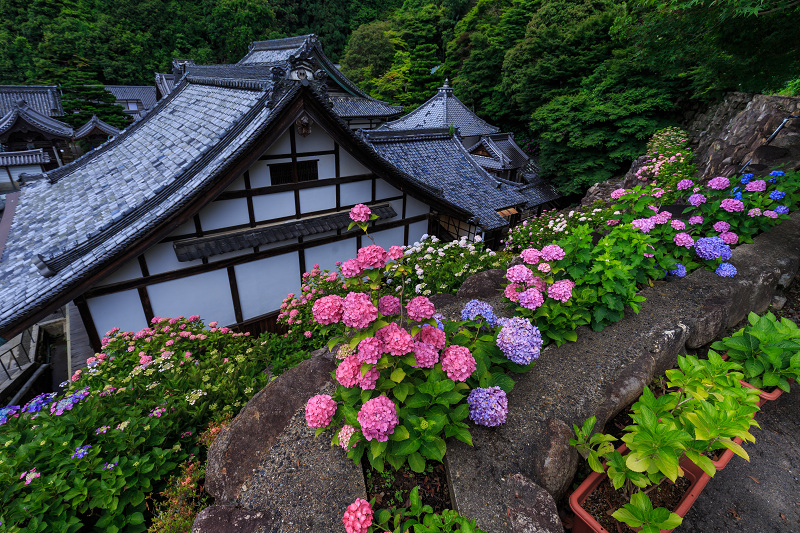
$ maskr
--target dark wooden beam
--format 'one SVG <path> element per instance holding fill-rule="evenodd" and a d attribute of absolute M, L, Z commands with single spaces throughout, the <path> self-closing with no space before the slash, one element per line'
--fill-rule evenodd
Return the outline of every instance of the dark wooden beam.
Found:
<path fill-rule="evenodd" d="M 95 325 L 85 297 L 83 296 L 79 296 L 72 301 L 76 306 L 78 310 L 85 329 L 86 329 L 89 339 L 90 344 L 95 353 L 99 353 L 101 350 L 100 338 Z"/>
<path fill-rule="evenodd" d="M 239 323 L 243 322 L 243 315 L 240 300 L 238 286 L 234 266 L 228 266 L 227 270 L 232 300 L 236 322 Z"/>

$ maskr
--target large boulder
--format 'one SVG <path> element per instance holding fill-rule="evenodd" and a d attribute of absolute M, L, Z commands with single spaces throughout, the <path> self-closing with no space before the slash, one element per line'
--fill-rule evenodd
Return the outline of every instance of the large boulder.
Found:
<path fill-rule="evenodd" d="M 224 505 L 213 505 L 202 510 L 195 519 L 192 528 L 192 533 L 276 533 L 280 531 L 272 513 L 268 511 L 255 511 Z"/>
<path fill-rule="evenodd" d="M 457 292 L 458 298 L 467 298 L 486 299 L 494 297 L 501 294 L 507 281 L 505 277 L 506 271 L 502 269 L 493 269 L 474 274 L 466 278 L 464 282 Z"/>

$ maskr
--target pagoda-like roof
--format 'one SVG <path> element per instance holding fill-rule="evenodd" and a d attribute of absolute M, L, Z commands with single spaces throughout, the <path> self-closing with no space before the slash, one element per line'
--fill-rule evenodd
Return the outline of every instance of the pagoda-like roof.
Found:
<path fill-rule="evenodd" d="M 0 152 L 0 167 L 22 166 L 26 165 L 45 164 L 50 162 L 49 154 L 45 153 L 43 148 L 30 150 L 10 152 Z"/>
<path fill-rule="evenodd" d="M 39 112 L 34 109 L 24 100 L 18 100 L 14 105 L 0 120 L 0 136 L 15 130 L 27 131 L 32 130 L 37 130 L 51 137 L 67 139 L 73 136 L 73 130 L 71 126 Z"/>
<path fill-rule="evenodd" d="M 382 128 L 393 130 L 409 130 L 425 128 L 447 128 L 451 126 L 458 128 L 460 135 L 465 136 L 484 135 L 497 133 L 500 129 L 489 124 L 470 110 L 453 94 L 453 90 L 446 81 L 444 85 L 440 87 L 436 95 L 431 98 L 409 114 L 397 120 L 385 124 Z"/>
<path fill-rule="evenodd" d="M 527 165 L 530 158 L 515 142 L 511 133 L 496 133 L 482 136 L 480 140 L 467 149 L 473 156 L 482 160 L 489 158 L 474 154 L 475 150 L 481 147 L 487 151 L 500 169 L 516 169 L 521 168 Z"/>
<path fill-rule="evenodd" d="M 52 117 L 65 115 L 61 103 L 60 92 L 56 86 L 40 85 L 42 86 L 20 85 L 0 85 L 0 116 L 4 116 L 11 111 L 20 100 L 26 101 L 31 108 L 43 115 Z"/>
<path fill-rule="evenodd" d="M 73 138 L 75 140 L 84 138 L 93 135 L 104 135 L 115 136 L 119 134 L 121 130 L 101 120 L 94 114 L 89 121 L 75 131 Z"/>
<path fill-rule="evenodd" d="M 311 34 L 264 41 L 255 41 L 250 43 L 248 53 L 237 64 L 251 64 L 255 63 L 268 64 L 277 64 L 287 62 L 292 55 L 297 56 L 303 51 L 314 45 L 317 35 Z"/>

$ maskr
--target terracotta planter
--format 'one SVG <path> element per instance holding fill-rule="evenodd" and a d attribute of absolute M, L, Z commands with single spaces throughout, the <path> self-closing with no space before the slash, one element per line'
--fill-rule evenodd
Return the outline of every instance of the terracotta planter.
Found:
<path fill-rule="evenodd" d="M 585 510 L 581 506 L 591 492 L 595 490 L 608 476 L 593 471 L 588 477 L 569 498 L 569 504 L 575 515 L 574 520 L 573 533 L 617 533 L 609 532 L 604 528 Z M 691 483 L 689 488 L 673 511 L 680 516 L 684 517 L 711 478 L 706 474 L 690 460 L 684 458 L 680 464 L 686 477 Z M 627 446 L 623 445 L 616 450 L 623 454 L 627 451 Z M 674 530 L 662 530 L 662 533 L 669 533 Z"/>
<path fill-rule="evenodd" d="M 766 392 L 762 390 L 755 387 L 744 380 L 739 380 L 742 385 L 759 391 L 759 397 L 760 399 L 757 405 L 760 407 L 768 401 L 773 401 L 782 395 L 784 391 L 781 389 L 776 387 L 772 392 Z M 724 360 L 728 360 L 729 356 L 725 354 L 721 356 Z M 788 380 L 790 384 L 794 382 L 793 378 Z"/>

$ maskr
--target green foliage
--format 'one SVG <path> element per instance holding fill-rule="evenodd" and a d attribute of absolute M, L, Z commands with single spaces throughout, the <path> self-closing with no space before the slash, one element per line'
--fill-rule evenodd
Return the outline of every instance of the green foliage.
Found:
<path fill-rule="evenodd" d="M 389 70 L 395 57 L 395 47 L 389 35 L 391 25 L 385 21 L 377 21 L 358 27 L 350 37 L 342 62 L 342 73 L 356 83 L 360 85 L 372 79 L 381 77 Z"/>
<path fill-rule="evenodd" d="M 614 518 L 634 528 L 641 527 L 642 533 L 660 533 L 661 530 L 670 530 L 675 528 L 682 523 L 682 518 L 678 515 L 664 508 L 653 508 L 652 503 L 647 495 L 643 492 L 638 492 L 632 495 L 630 503 L 626 504 L 612 514 Z"/>
<path fill-rule="evenodd" d="M 462 517 L 455 511 L 446 509 L 440 513 L 433 513 L 433 509 L 428 505 L 423 505 L 419 493 L 419 487 L 415 487 L 411 492 L 409 500 L 411 506 L 407 508 L 394 507 L 377 511 L 374 515 L 373 524 L 368 531 L 387 531 L 397 533 L 404 533 L 413 531 L 415 533 L 429 533 L 458 531 L 464 533 L 487 533 L 475 526 L 475 521 Z"/>

